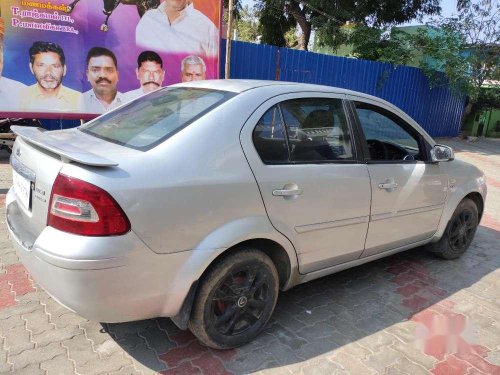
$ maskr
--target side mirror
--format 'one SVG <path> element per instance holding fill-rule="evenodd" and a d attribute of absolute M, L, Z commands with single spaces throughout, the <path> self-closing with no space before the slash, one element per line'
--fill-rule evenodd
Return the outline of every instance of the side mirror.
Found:
<path fill-rule="evenodd" d="M 434 162 L 438 162 L 449 161 L 454 160 L 454 153 L 452 148 L 448 146 L 437 144 L 431 149 L 431 161 Z"/>

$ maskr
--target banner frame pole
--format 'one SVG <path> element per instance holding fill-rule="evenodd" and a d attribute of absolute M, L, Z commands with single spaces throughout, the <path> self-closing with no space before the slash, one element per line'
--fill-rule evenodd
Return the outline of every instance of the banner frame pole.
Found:
<path fill-rule="evenodd" d="M 230 59 L 231 49 L 231 38 L 233 19 L 233 6 L 234 8 L 233 0 L 229 0 L 228 15 L 228 21 L 226 37 L 226 45 L 225 68 L 225 79 L 229 79 L 230 77 L 230 63 L 231 57 Z"/>

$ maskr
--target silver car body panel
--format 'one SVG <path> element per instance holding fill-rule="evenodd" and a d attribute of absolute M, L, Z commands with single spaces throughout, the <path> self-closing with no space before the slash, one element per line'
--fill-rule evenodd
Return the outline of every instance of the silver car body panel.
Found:
<path fill-rule="evenodd" d="M 372 197 L 370 225 L 367 238 L 365 251 L 362 256 L 367 256 L 430 238 L 436 231 L 446 199 L 448 185 L 447 176 L 441 173 L 439 165 L 417 162 L 419 163 L 385 164 L 369 164 L 368 168 L 371 179 Z M 393 183 L 398 185 L 392 189 L 384 189 L 378 186 L 385 183 Z"/>
<path fill-rule="evenodd" d="M 299 283 L 353 266 L 439 238 L 459 201 L 470 192 L 478 192 L 485 198 L 484 176 L 472 166 L 456 161 L 424 166 L 432 172 L 424 181 L 430 186 L 422 192 L 416 192 L 418 184 L 411 176 L 422 173 L 419 166 L 406 174 L 413 185 L 407 188 L 423 201 L 423 205 L 411 206 L 406 196 L 395 218 L 400 224 L 404 211 L 413 215 L 432 215 L 434 234 L 426 227 L 424 231 L 427 239 L 420 241 L 420 232 L 409 245 L 393 241 L 393 248 L 379 248 L 374 255 L 361 258 L 369 225 L 392 218 L 393 213 L 383 209 L 384 200 L 379 201 L 380 212 L 370 212 L 371 189 L 369 167 L 363 163 L 300 166 L 302 178 L 287 165 L 280 169 L 280 177 L 265 169 L 251 142 L 251 132 L 265 106 L 291 96 L 359 97 L 374 101 L 403 117 L 433 146 L 434 141 L 410 118 L 390 104 L 376 98 L 346 90 L 322 86 L 262 81 L 228 81 L 193 82 L 175 86 L 210 88 L 240 93 L 150 150 L 143 152 L 108 142 L 74 129 L 40 133 L 34 142 L 33 134 L 17 138 L 13 154 L 20 174 L 35 177 L 30 207 L 24 207 L 13 188 L 9 192 L 6 200 L 9 232 L 18 253 L 35 280 L 64 305 L 93 320 L 115 322 L 162 316 L 173 316 L 178 313 L 190 288 L 216 258 L 235 245 L 254 239 L 267 239 L 280 245 L 289 257 L 289 278 L 281 288 L 286 289 Z M 127 214 L 133 229 L 126 235 L 100 238 L 72 235 L 47 226 L 48 202 L 53 183 L 59 172 L 91 183 L 107 191 Z M 280 188 L 287 182 L 299 182 L 307 193 L 287 208 L 283 198 L 269 195 L 269 188 Z M 446 201 L 441 201 L 444 193 L 437 192 L 442 175 L 451 176 Z M 312 200 L 312 194 L 328 197 L 321 206 Z M 323 216 L 314 220 L 305 202 Z M 334 239 L 339 244 L 334 247 L 324 246 L 320 241 Z M 312 179 L 320 175 L 325 182 L 316 185 Z M 102 162 L 91 164 L 92 155 L 98 156 Z M 443 215 L 437 213 L 444 204 Z"/>
<path fill-rule="evenodd" d="M 441 238 L 455 209 L 462 200 L 468 195 L 472 193 L 480 194 L 484 205 L 486 201 L 487 189 L 484 173 L 475 166 L 463 161 L 456 159 L 448 162 L 440 162 L 439 165 L 443 172 L 448 176 L 449 180 L 448 184 L 449 192 L 438 227 L 431 240 L 435 242 Z"/>
<path fill-rule="evenodd" d="M 35 280 L 52 296 L 63 305 L 85 317 L 96 321 L 115 322 L 134 320 L 163 316 L 174 316 L 178 311 L 192 283 L 192 271 L 189 260 L 194 255 L 192 251 L 166 255 L 155 254 L 132 231 L 125 235 L 105 238 L 84 238 L 47 227 L 37 239 L 31 251 L 27 251 L 9 225 L 9 233 L 21 260 Z M 7 195 L 13 196 L 12 188 Z M 95 254 L 88 254 L 89 248 Z"/>

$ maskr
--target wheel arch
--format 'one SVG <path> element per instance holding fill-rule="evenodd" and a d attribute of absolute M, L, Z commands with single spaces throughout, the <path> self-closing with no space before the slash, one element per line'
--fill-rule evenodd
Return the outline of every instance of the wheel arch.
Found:
<path fill-rule="evenodd" d="M 454 194 L 448 201 L 443 211 L 439 226 L 431 241 L 429 242 L 436 242 L 440 240 L 444 233 L 453 214 L 460 203 L 465 199 L 471 199 L 476 205 L 478 209 L 478 223 L 481 219 L 484 211 L 484 197 L 480 190 L 470 190 L 467 192 L 462 191 L 461 194 Z"/>
<path fill-rule="evenodd" d="M 208 235 L 196 246 L 195 250 L 200 252 L 200 254 L 207 254 L 207 249 L 212 249 L 209 256 L 202 256 L 197 265 L 197 279 L 201 279 L 203 275 L 217 260 L 226 255 L 243 247 L 254 247 L 266 253 L 273 261 L 280 276 L 280 288 L 287 289 L 291 286 L 290 284 L 295 280 L 294 276 L 298 269 L 298 260 L 296 252 L 290 240 L 273 227 L 266 215 L 241 218 L 230 222 L 223 225 L 216 229 Z"/>
<path fill-rule="evenodd" d="M 212 259 L 199 278 L 191 286 L 178 314 L 170 319 L 181 329 L 185 330 L 191 315 L 193 304 L 200 286 L 204 278 L 214 266 L 226 257 L 241 249 L 248 248 L 255 248 L 268 255 L 276 267 L 279 279 L 279 285 L 281 290 L 287 289 L 292 286 L 293 274 L 294 270 L 292 265 L 293 263 L 284 247 L 277 242 L 267 238 L 253 238 L 238 243 L 228 248 Z"/>
<path fill-rule="evenodd" d="M 480 222 L 484 211 L 484 200 L 481 194 L 477 192 L 472 192 L 468 194 L 459 202 L 461 202 L 465 199 L 470 199 L 476 204 L 478 211 L 478 222 Z"/>
<path fill-rule="evenodd" d="M 225 257 L 241 249 L 248 248 L 254 248 L 266 254 L 273 262 L 278 273 L 280 290 L 286 288 L 292 274 L 292 263 L 288 254 L 281 244 L 273 240 L 266 238 L 253 238 L 237 243 L 224 251 L 211 261 L 204 271 L 199 280 L 202 281 L 204 276 L 210 271 L 212 267 Z"/>
<path fill-rule="evenodd" d="M 298 261 L 296 252 L 292 244 L 287 238 L 272 227 L 267 217 L 250 217 L 236 220 L 219 227 L 203 239 L 195 249 L 201 256 L 194 257 L 191 266 L 197 270 L 197 276 L 191 286 L 177 315 L 171 318 L 180 329 L 186 329 L 191 312 L 193 303 L 200 283 L 211 268 L 223 258 L 242 248 L 256 248 L 270 257 L 276 267 L 279 278 L 279 285 L 281 290 L 287 290 L 296 284 L 298 279 Z"/>

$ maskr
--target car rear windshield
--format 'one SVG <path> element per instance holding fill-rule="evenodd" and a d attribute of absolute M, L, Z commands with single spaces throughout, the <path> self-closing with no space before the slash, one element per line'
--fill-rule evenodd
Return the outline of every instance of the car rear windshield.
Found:
<path fill-rule="evenodd" d="M 214 90 L 193 88 L 165 88 L 154 92 L 133 101 L 80 127 L 81 131 L 105 140 L 128 147 L 144 151 L 152 148 L 216 107 L 234 95 L 234 93 Z"/>

